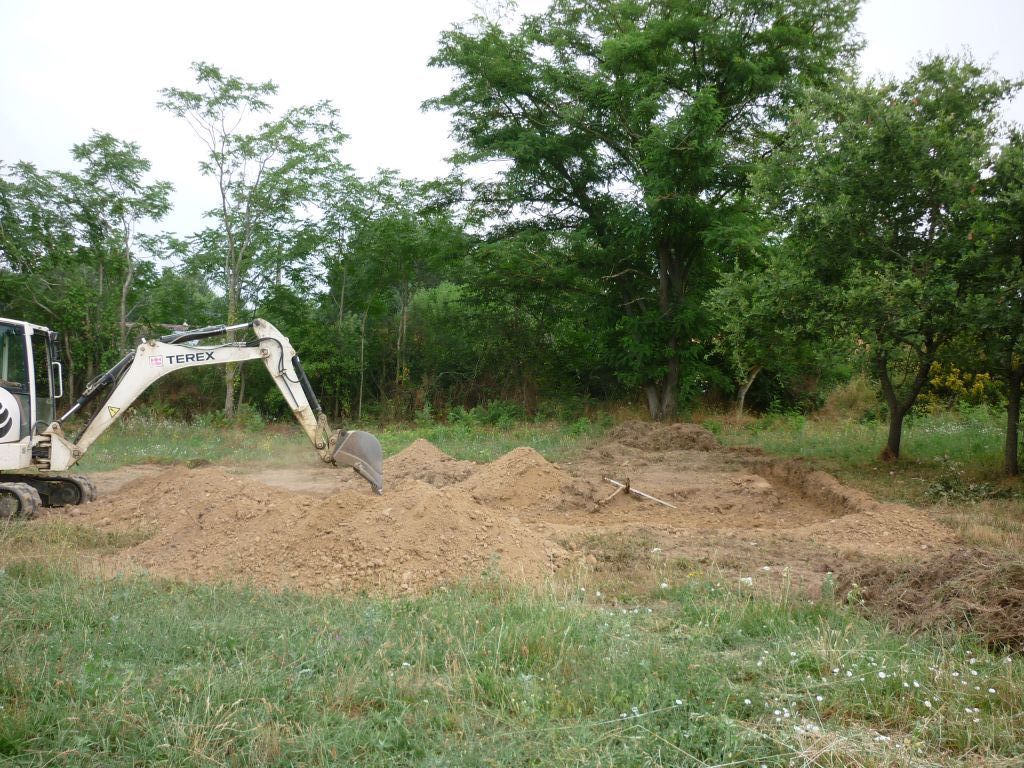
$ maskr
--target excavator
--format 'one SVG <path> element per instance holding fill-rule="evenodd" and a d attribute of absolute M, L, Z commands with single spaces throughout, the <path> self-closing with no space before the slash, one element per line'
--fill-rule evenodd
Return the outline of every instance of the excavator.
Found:
<path fill-rule="evenodd" d="M 62 373 L 57 344 L 58 334 L 47 328 L 22 321 L 0 318 L 0 518 L 32 518 L 39 508 L 81 504 L 96 499 L 94 485 L 84 476 L 66 474 L 98 438 L 115 423 L 147 388 L 162 377 L 181 369 L 254 360 L 261 360 L 323 463 L 350 467 L 379 494 L 383 492 L 383 453 L 378 439 L 365 431 L 332 431 L 292 345 L 278 329 L 262 318 L 235 325 L 218 325 L 180 331 L 148 340 L 144 339 L 112 367 L 89 382 L 76 402 L 61 416 L 57 418 L 57 402 L 63 396 Z M 84 414 L 91 402 L 96 406 L 74 438 L 66 435 L 62 426 L 76 414 Z M 201 340 L 251 329 L 255 338 L 204 345 L 197 344 Z"/>

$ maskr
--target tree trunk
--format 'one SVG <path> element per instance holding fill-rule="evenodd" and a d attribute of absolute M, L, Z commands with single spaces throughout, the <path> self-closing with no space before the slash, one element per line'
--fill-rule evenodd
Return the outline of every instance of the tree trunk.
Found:
<path fill-rule="evenodd" d="M 1018 456 L 1019 440 L 1019 427 L 1022 379 L 1024 379 L 1024 362 L 1020 365 L 1011 369 L 1007 384 L 1007 422 L 1004 452 L 1004 471 L 1007 476 L 1016 477 L 1020 472 Z"/>
<path fill-rule="evenodd" d="M 227 363 L 224 367 L 225 394 L 224 405 L 224 415 L 226 419 L 233 419 L 235 415 L 235 379 L 237 367 L 237 363 Z M 230 326 L 237 323 L 238 311 L 238 303 L 237 284 L 233 273 L 228 276 L 227 295 L 228 302 L 226 324 Z M 234 341 L 234 330 L 226 333 L 226 338 L 229 343 Z"/>
<path fill-rule="evenodd" d="M 339 329 L 343 327 L 344 311 L 345 296 L 347 277 L 347 267 L 342 267 L 342 280 L 339 301 L 338 312 L 338 316 L 337 320 Z"/>
<path fill-rule="evenodd" d="M 649 384 L 645 388 L 651 420 L 666 421 L 674 417 L 676 413 L 680 363 L 678 350 L 679 346 L 678 331 L 673 329 L 669 335 L 666 353 L 666 373 L 661 381 Z M 659 281 L 659 308 L 662 318 L 671 321 L 674 309 L 683 296 L 685 277 L 675 247 L 668 239 L 659 242 L 657 250 L 659 265 L 658 273 Z"/>
<path fill-rule="evenodd" d="M 236 407 L 236 413 L 240 411 L 244 403 L 246 378 L 245 374 L 246 372 L 246 366 L 242 365 L 239 365 L 239 385 L 237 402 Z"/>
<path fill-rule="evenodd" d="M 408 303 L 404 295 L 400 299 L 401 303 L 399 319 L 399 324 L 397 332 L 396 357 L 395 384 L 396 396 L 402 387 L 404 366 L 404 345 L 408 314 Z"/>
<path fill-rule="evenodd" d="M 679 361 L 677 356 L 673 353 L 668 362 L 665 376 L 661 381 L 647 385 L 645 388 L 650 418 L 659 421 L 667 421 L 675 417 L 677 405 L 677 394 L 679 378 Z"/>
<path fill-rule="evenodd" d="M 127 330 L 127 313 L 126 308 L 127 296 L 133 275 L 134 267 L 130 252 L 126 248 L 125 255 L 127 266 L 125 279 L 121 289 L 119 310 L 120 348 L 122 353 L 127 352 L 128 348 L 127 339 L 128 335 Z"/>
<path fill-rule="evenodd" d="M 66 368 L 67 394 L 68 398 L 67 402 L 73 403 L 75 399 L 75 375 L 74 358 L 70 338 L 67 333 L 66 329 L 61 331 L 61 335 L 64 340 L 63 348 L 67 363 Z"/>
<path fill-rule="evenodd" d="M 763 368 L 759 365 L 755 365 L 751 370 L 747 379 L 742 385 L 739 391 L 737 399 L 737 417 L 742 417 L 744 410 L 745 398 L 750 388 Z"/>
<path fill-rule="evenodd" d="M 360 365 L 359 363 L 360 372 L 358 398 L 357 419 L 361 421 L 362 417 L 363 396 L 365 373 L 365 333 L 368 309 L 364 311 L 360 329 Z"/>
<path fill-rule="evenodd" d="M 883 354 L 877 355 L 875 359 L 876 370 L 889 411 L 889 427 L 886 447 L 879 457 L 884 461 L 893 461 L 899 458 L 903 422 L 927 381 L 927 376 L 932 364 L 938 344 L 929 338 L 926 342 L 924 353 L 920 355 L 918 369 L 909 389 L 901 399 L 889 374 L 887 357 Z"/>
<path fill-rule="evenodd" d="M 882 455 L 883 460 L 894 460 L 899 459 L 903 424 L 906 413 L 897 406 L 895 407 L 890 406 L 889 411 L 888 430 L 887 443 Z"/>

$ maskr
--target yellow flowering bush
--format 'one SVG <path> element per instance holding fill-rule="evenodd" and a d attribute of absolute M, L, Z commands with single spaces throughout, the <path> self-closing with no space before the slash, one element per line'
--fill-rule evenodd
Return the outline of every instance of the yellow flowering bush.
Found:
<path fill-rule="evenodd" d="M 962 370 L 953 363 L 944 363 L 936 361 L 931 365 L 928 382 L 919 399 L 919 407 L 929 412 L 941 411 L 963 404 L 969 405 L 998 404 L 1003 398 L 1003 386 L 988 373 L 975 373 Z"/>

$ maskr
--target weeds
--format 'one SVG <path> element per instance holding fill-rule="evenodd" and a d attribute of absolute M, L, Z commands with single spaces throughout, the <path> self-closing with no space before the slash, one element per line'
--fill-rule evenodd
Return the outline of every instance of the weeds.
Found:
<path fill-rule="evenodd" d="M 728 588 L 699 574 L 623 604 L 590 588 L 533 593 L 491 580 L 408 600 L 336 599 L 245 591 L 236 588 L 174 585 L 136 577 L 101 581 L 39 564 L 8 569 L 0 578 L 0 759 L 13 766 L 59 760 L 79 765 L 199 764 L 408 765 L 787 765 L 792 758 L 814 765 L 814 755 L 830 754 L 829 764 L 954 764 L 960 756 L 1007 761 L 1023 748 L 1016 719 L 1023 680 L 1017 660 L 1006 661 L 964 641 L 949 645 L 900 637 L 842 608 L 793 599 L 775 600 Z"/>

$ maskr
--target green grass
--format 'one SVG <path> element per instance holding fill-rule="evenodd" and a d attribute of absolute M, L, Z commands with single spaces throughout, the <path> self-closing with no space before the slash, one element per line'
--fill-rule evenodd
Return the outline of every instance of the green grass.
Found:
<path fill-rule="evenodd" d="M 891 500 L 918 503 L 934 502 L 959 489 L 961 496 L 975 496 L 954 501 L 980 500 L 988 496 L 1010 495 L 1021 490 L 1019 483 L 1002 479 L 1003 417 L 999 412 L 977 409 L 962 413 L 930 414 L 909 418 L 905 423 L 900 459 L 895 462 L 881 461 L 879 457 L 886 440 L 887 424 L 876 421 L 869 422 L 818 420 L 800 415 L 769 416 L 740 423 L 726 419 L 707 419 L 703 422 L 728 446 L 754 445 L 773 455 L 806 458 L 846 479 L 852 479 Z"/>
<path fill-rule="evenodd" d="M 804 766 L 1018 765 L 1024 746 L 1024 669 L 1020 655 L 995 654 L 965 635 L 905 637 L 825 594 L 819 602 L 782 593 L 756 593 L 730 579 L 683 562 L 662 564 L 663 586 L 651 592 L 582 575 L 537 592 L 513 588 L 483 573 L 481 581 L 406 599 L 316 597 L 221 586 L 183 585 L 142 577 L 96 578 L 87 565 L 96 557 L 135 543 L 132 537 L 109 536 L 57 520 L 0 524 L 0 765 L 68 765 L 663 766 Z M 896 495 L 895 476 L 962 444 L 951 436 L 970 433 L 970 421 L 915 423 L 908 434 L 907 457 L 894 468 L 877 464 L 879 425 L 834 425 L 777 417 L 747 428 L 713 423 L 722 440 L 810 458 L 861 481 L 877 476 Z M 134 421 L 106 434 L 87 458 L 94 468 L 150 459 L 286 463 L 316 460 L 300 432 L 278 426 L 266 432 Z M 552 460 L 564 458 L 601 434 L 601 426 L 579 423 L 499 427 L 430 425 L 377 431 L 389 454 L 424 436 L 455 457 L 489 461 L 517 445 L 531 445 Z M 990 441 L 951 455 L 971 473 L 983 472 Z"/>
<path fill-rule="evenodd" d="M 748 765 L 868 765 L 955 764 L 967 758 L 1009 765 L 1024 748 L 1020 719 L 1024 675 L 1019 657 L 1008 662 L 969 642 L 903 638 L 840 607 L 779 596 L 759 597 L 726 587 L 707 575 L 682 580 L 635 604 L 613 604 L 589 591 L 530 593 L 489 581 L 404 600 L 318 598 L 217 587 L 176 585 L 142 578 L 93 579 L 49 562 L 9 563 L 0 578 L 0 760 L 10 765 L 346 765 L 383 766 Z"/>
<path fill-rule="evenodd" d="M 118 422 L 92 446 L 78 465 L 81 472 L 110 470 L 124 465 L 143 463 L 182 463 L 191 461 L 260 465 L 316 463 L 317 457 L 305 435 L 294 424 L 275 424 L 260 428 L 248 428 L 239 426 L 219 427 L 208 423 L 188 424 L 177 421 L 140 416 L 125 422 Z M 376 433 L 387 455 L 392 455 L 419 438 L 425 438 L 455 458 L 489 462 L 518 446 L 531 446 L 552 461 L 562 460 L 587 441 L 600 437 L 605 428 L 584 418 L 570 424 L 518 422 L 503 426 L 483 426 L 432 424 L 417 426 L 359 427 Z"/>

